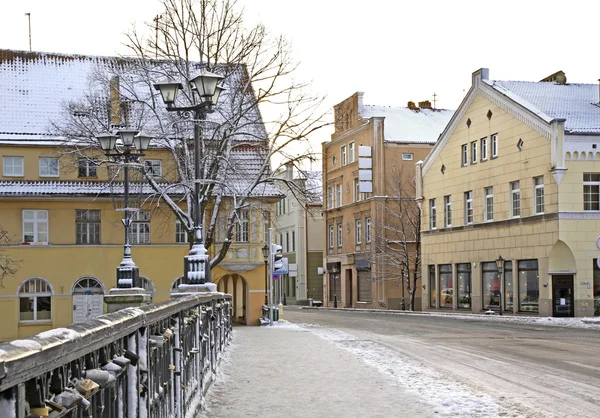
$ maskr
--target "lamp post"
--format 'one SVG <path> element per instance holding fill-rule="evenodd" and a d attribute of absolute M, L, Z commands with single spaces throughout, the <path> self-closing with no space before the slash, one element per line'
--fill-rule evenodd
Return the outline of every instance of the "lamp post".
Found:
<path fill-rule="evenodd" d="M 125 239 L 123 260 L 117 270 L 117 288 L 139 288 L 139 269 L 135 264 L 131 256 L 131 249 L 129 235 L 129 231 L 132 221 L 130 213 L 133 209 L 129 208 L 129 167 L 130 163 L 138 161 L 139 157 L 144 156 L 144 151 L 147 149 L 152 138 L 149 136 L 135 129 L 119 129 L 116 134 L 110 133 L 105 133 L 101 134 L 96 137 L 100 145 L 106 156 L 115 160 L 124 162 L 124 219 L 122 220 L 125 231 Z M 117 148 L 117 140 L 120 139 L 122 147 Z M 137 152 L 131 152 L 134 146 Z"/>
<path fill-rule="evenodd" d="M 264 260 L 265 270 L 265 305 L 268 306 L 268 297 L 267 293 L 268 285 L 268 270 L 267 265 L 269 258 L 269 248 L 268 244 L 265 244 L 262 248 L 262 252 Z"/>
<path fill-rule="evenodd" d="M 503 288 L 503 274 L 504 260 L 500 255 L 498 259 L 496 259 L 496 263 L 498 271 L 499 281 L 499 315 L 503 314 L 502 298 Z"/>
<path fill-rule="evenodd" d="M 194 219 L 194 241 L 188 255 L 184 257 L 184 284 L 202 284 L 211 282 L 209 258 L 202 239 L 200 205 L 200 184 L 201 180 L 200 165 L 200 148 L 201 128 L 199 122 L 205 118 L 206 114 L 217 102 L 223 88 L 216 84 L 225 77 L 207 71 L 203 71 L 189 82 L 190 87 L 198 96 L 200 101 L 189 106 L 175 106 L 178 91 L 183 88 L 182 83 L 169 79 L 154 84 L 154 88 L 159 91 L 168 111 L 177 111 L 182 117 L 188 117 L 193 113 L 194 133 L 194 204 L 192 208 Z"/>

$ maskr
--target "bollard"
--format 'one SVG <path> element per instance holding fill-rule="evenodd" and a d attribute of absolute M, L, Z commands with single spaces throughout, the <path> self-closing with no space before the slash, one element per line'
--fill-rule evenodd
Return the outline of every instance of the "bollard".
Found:
<path fill-rule="evenodd" d="M 284 316 L 283 309 L 283 305 L 281 302 L 278 306 L 279 316 L 278 314 L 279 318 L 278 322 L 283 323 L 284 323 Z"/>

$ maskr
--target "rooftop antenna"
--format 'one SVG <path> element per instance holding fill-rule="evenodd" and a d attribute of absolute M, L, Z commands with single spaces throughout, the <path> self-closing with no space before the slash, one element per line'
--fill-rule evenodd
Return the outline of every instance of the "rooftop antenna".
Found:
<path fill-rule="evenodd" d="M 434 91 L 433 96 L 433 108 L 436 109 L 437 97 L 438 97 L 436 93 Z"/>
<path fill-rule="evenodd" d="M 158 36 L 159 28 L 158 23 L 160 18 L 161 20 L 162 16 L 163 15 L 156 15 L 156 16 L 153 20 L 155 23 L 155 59 L 159 58 L 158 57 Z"/>
<path fill-rule="evenodd" d="M 24 14 L 28 17 L 29 35 L 29 50 L 32 51 L 31 36 L 31 20 L 30 13 L 28 12 Z"/>

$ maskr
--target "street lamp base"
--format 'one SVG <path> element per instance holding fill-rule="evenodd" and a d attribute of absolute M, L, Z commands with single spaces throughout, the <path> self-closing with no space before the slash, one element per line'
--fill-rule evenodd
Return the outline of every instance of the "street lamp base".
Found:
<path fill-rule="evenodd" d="M 125 266 L 123 262 L 117 269 L 117 288 L 121 289 L 132 288 L 139 288 L 139 269 L 137 266 L 129 264 Z"/>

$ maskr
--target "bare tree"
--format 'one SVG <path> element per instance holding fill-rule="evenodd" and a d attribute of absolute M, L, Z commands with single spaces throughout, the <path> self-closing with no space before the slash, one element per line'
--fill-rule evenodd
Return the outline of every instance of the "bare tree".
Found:
<path fill-rule="evenodd" d="M 15 274 L 17 272 L 20 262 L 20 260 L 15 259 L 6 253 L 6 249 L 2 247 L 10 245 L 14 245 L 14 242 L 8 234 L 8 232 L 0 225 L 0 287 L 4 287 L 4 279 Z"/>
<path fill-rule="evenodd" d="M 406 280 L 409 301 L 408 310 L 414 310 L 414 304 L 415 292 L 421 278 L 421 233 L 420 229 L 421 213 L 415 197 L 415 181 L 414 176 L 409 176 L 400 168 L 393 168 L 387 179 L 388 194 L 387 198 L 377 203 L 378 216 L 373 229 L 373 236 L 374 249 L 370 256 L 375 263 L 375 279 L 383 279 L 391 281 L 397 281 L 401 287 Z"/>
<path fill-rule="evenodd" d="M 308 94 L 308 85 L 294 81 L 296 65 L 291 58 L 290 47 L 284 38 L 273 38 L 262 24 L 246 30 L 243 20 L 243 10 L 238 9 L 235 0 L 163 0 L 164 11 L 140 33 L 135 27 L 127 34 L 127 44 L 136 58 L 116 59 L 96 71 L 91 78 L 89 92 L 78 101 L 66 104 L 62 121 L 53 125 L 53 133 L 63 136 L 69 143 L 68 152 L 90 158 L 90 149 L 98 149 L 94 136 L 117 125 L 125 124 L 142 129 L 156 138 L 153 143 L 171 152 L 173 176 L 178 181 L 171 183 L 148 174 L 146 178 L 156 196 L 171 209 L 191 238 L 195 226 L 192 214 L 194 182 L 194 149 L 190 142 L 195 126 L 201 129 L 200 159 L 202 178 L 199 200 L 205 246 L 209 247 L 217 240 L 223 244 L 211 262 L 212 268 L 225 257 L 235 234 L 240 211 L 253 207 L 263 210 L 257 199 L 277 191 L 272 186 L 273 181 L 286 181 L 272 174 L 278 169 L 271 164 L 275 159 L 293 161 L 298 167 L 303 159 L 313 157 L 309 141 L 310 134 L 327 125 L 320 110 L 322 99 Z M 217 106 L 200 121 L 187 120 L 166 110 L 153 86 L 158 79 L 190 80 L 201 69 L 224 75 L 224 88 Z M 193 90 L 185 85 L 179 106 L 189 106 L 194 103 Z"/>

